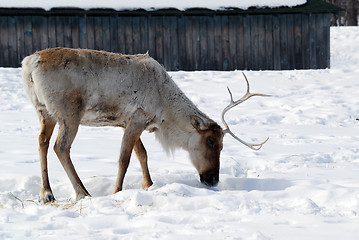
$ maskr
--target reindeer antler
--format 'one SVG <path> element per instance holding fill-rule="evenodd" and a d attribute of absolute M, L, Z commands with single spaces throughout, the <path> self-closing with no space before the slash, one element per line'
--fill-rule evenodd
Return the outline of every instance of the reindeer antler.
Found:
<path fill-rule="evenodd" d="M 268 141 L 269 137 L 264 141 L 260 143 L 255 144 L 246 142 L 237 137 L 230 129 L 227 123 L 224 119 L 224 116 L 227 111 L 245 101 L 251 97 L 256 96 L 262 96 L 267 97 L 271 96 L 271 95 L 256 93 L 250 93 L 250 89 L 248 80 L 245 74 L 243 73 L 242 73 L 246 81 L 247 87 L 246 93 L 243 97 L 236 101 L 233 100 L 233 96 L 228 86 L 227 88 L 230 95 L 230 99 L 231 99 L 230 103 L 227 107 L 226 106 L 222 112 L 221 119 L 226 129 L 224 129 L 224 133 L 228 133 L 234 138 L 243 144 L 250 148 L 254 150 L 258 150 Z"/>

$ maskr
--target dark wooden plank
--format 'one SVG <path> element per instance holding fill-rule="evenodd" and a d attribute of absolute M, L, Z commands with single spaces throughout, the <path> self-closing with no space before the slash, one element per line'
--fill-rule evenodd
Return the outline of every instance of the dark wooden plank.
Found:
<path fill-rule="evenodd" d="M 280 58 L 281 60 L 280 49 L 280 19 L 279 15 L 273 15 L 273 70 L 279 70 L 281 69 L 281 65 Z"/>
<path fill-rule="evenodd" d="M 297 69 L 303 69 L 303 58 L 302 53 L 303 55 L 302 46 L 302 19 L 301 14 L 295 14 L 294 19 L 294 55 L 295 53 L 294 59 L 295 63 L 294 64 L 294 68 Z"/>
<path fill-rule="evenodd" d="M 252 66 L 252 49 L 251 36 L 250 19 L 249 15 L 245 15 L 243 19 L 243 27 L 244 45 L 244 64 L 244 69 L 250 69 L 250 66 Z"/>
<path fill-rule="evenodd" d="M 323 25 L 324 31 L 324 37 L 325 47 L 324 45 L 325 52 L 324 54 L 325 64 L 324 68 L 330 68 L 330 24 L 331 14 L 327 13 L 325 13 L 322 20 L 323 20 L 324 27 Z"/>
<path fill-rule="evenodd" d="M 322 14 L 316 14 L 314 15 L 316 24 L 316 29 L 315 33 L 316 35 L 315 40 L 316 38 L 315 47 L 316 56 L 317 64 L 317 69 L 322 69 L 323 67 L 323 59 L 324 55 L 323 46 L 325 45 L 323 35 L 322 20 L 321 22 L 322 16 Z"/>
<path fill-rule="evenodd" d="M 25 43 L 24 36 L 24 16 L 16 16 L 15 19 L 16 30 L 17 48 L 17 57 L 21 62 L 25 55 L 25 48 L 24 41 Z"/>
<path fill-rule="evenodd" d="M 20 65 L 20 62 L 21 60 L 17 58 L 17 54 L 18 48 L 16 38 L 16 33 L 15 16 L 9 16 L 8 19 L 8 27 L 9 39 L 8 37 L 9 45 L 9 66 L 14 67 L 16 67 Z"/>
<path fill-rule="evenodd" d="M 110 37 L 110 51 L 113 52 L 119 52 L 118 43 L 118 15 L 111 15 L 110 17 L 109 15 L 109 19 Z"/>
<path fill-rule="evenodd" d="M 274 62 L 273 55 L 274 57 L 273 34 L 273 16 L 268 14 L 264 16 L 265 27 L 265 69 L 266 69 L 270 70 L 274 68 Z"/>
<path fill-rule="evenodd" d="M 214 30 L 214 23 L 215 17 L 213 16 L 207 16 L 205 20 L 206 22 L 207 40 L 207 44 L 208 48 L 207 53 L 207 62 L 206 60 L 207 69 L 205 70 L 215 70 L 215 40 L 214 35 L 215 37 Z"/>
<path fill-rule="evenodd" d="M 102 50 L 104 49 L 103 36 L 102 19 L 104 17 L 100 16 L 95 16 L 94 19 L 94 30 L 95 42 L 94 40 L 95 45 L 95 49 L 98 50 Z"/>
<path fill-rule="evenodd" d="M 178 39 L 179 57 L 179 68 L 183 70 L 186 70 L 186 36 L 185 19 L 187 19 L 183 16 L 178 16 Z"/>
<path fill-rule="evenodd" d="M 43 49 L 48 48 L 48 31 L 47 20 L 45 16 L 32 16 L 32 36 L 33 52 L 38 51 Z"/>
<path fill-rule="evenodd" d="M 126 53 L 126 48 L 125 27 L 126 26 L 125 17 L 123 16 L 119 16 L 118 19 L 118 52 L 122 53 Z"/>
<path fill-rule="evenodd" d="M 280 69 L 283 70 L 288 70 L 289 68 L 289 61 L 288 42 L 288 29 L 287 18 L 287 14 L 281 14 L 280 17 Z"/>
<path fill-rule="evenodd" d="M 125 53 L 128 54 L 132 54 L 134 53 L 133 42 L 133 34 L 132 21 L 132 17 L 126 17 L 128 16 L 124 17 L 123 18 L 124 27 L 125 33 Z"/>
<path fill-rule="evenodd" d="M 164 60 L 163 41 L 163 37 L 164 39 L 163 32 L 163 16 L 156 16 L 154 17 L 155 25 L 155 43 L 156 59 L 159 63 L 164 64 Z"/>
<path fill-rule="evenodd" d="M 171 16 L 163 16 L 163 61 L 164 67 L 168 70 L 172 69 L 171 68 L 171 57 L 172 59 L 171 52 L 171 38 L 170 34 L 171 34 L 170 30 L 171 24 Z"/>
<path fill-rule="evenodd" d="M 207 31 L 206 18 L 208 18 L 208 16 L 201 16 L 199 20 L 199 24 L 200 46 L 200 59 L 201 61 L 200 66 L 202 70 L 208 70 L 208 38 Z"/>
<path fill-rule="evenodd" d="M 67 17 L 63 17 L 63 26 L 64 32 L 63 30 L 64 36 L 64 46 L 67 47 L 72 47 L 72 39 L 71 22 L 71 17 L 65 16 Z"/>
<path fill-rule="evenodd" d="M 102 50 L 109 51 L 111 51 L 111 42 L 110 25 L 110 17 L 108 16 L 102 16 L 102 29 L 103 35 Z"/>
<path fill-rule="evenodd" d="M 95 38 L 94 21 L 95 17 L 93 16 L 88 16 L 87 19 L 86 23 L 87 39 L 87 48 L 91 49 L 95 49 Z"/>
<path fill-rule="evenodd" d="M 72 16 L 68 19 L 70 20 L 71 32 L 71 47 L 76 48 L 80 48 L 80 28 L 79 17 L 77 16 Z"/>
<path fill-rule="evenodd" d="M 32 20 L 31 16 L 25 16 L 24 19 L 24 30 L 25 34 L 24 39 L 25 40 L 24 43 L 25 56 L 27 56 L 33 53 L 33 46 L 32 42 L 33 38 L 32 27 Z"/>
<path fill-rule="evenodd" d="M 199 16 L 193 16 L 191 17 L 192 27 L 192 44 L 193 48 L 192 49 L 192 60 L 193 58 L 191 70 L 200 70 L 202 65 L 203 65 L 200 56 L 200 33 Z"/>
<path fill-rule="evenodd" d="M 42 17 L 41 18 L 41 24 L 40 28 L 41 36 L 41 49 L 44 49 L 49 48 L 49 36 L 48 21 L 48 17 L 44 16 Z"/>
<path fill-rule="evenodd" d="M 64 47 L 64 22 L 63 24 L 64 17 L 60 16 L 56 16 L 56 43 L 57 47 Z"/>
<path fill-rule="evenodd" d="M 244 40 L 245 42 L 244 33 L 244 24 L 243 19 L 245 18 L 241 15 L 239 16 L 237 16 L 237 20 L 236 35 L 236 55 L 237 61 L 236 59 L 237 64 L 236 65 L 236 69 L 245 69 L 244 58 Z"/>
<path fill-rule="evenodd" d="M 229 31 L 229 60 L 230 64 L 229 66 L 229 70 L 233 70 L 237 69 L 238 64 L 237 61 L 237 37 L 238 19 L 240 17 L 236 16 L 229 16 L 229 25 L 228 23 Z"/>
<path fill-rule="evenodd" d="M 318 69 L 323 69 L 328 67 L 329 66 L 328 61 L 328 52 L 330 51 L 326 51 L 331 47 L 329 45 L 327 29 L 329 28 L 329 19 L 328 19 L 326 14 L 316 14 L 316 22 L 317 28 L 316 35 L 316 41 L 317 39 L 316 45 L 317 65 Z"/>
<path fill-rule="evenodd" d="M 288 14 L 287 17 L 287 42 L 288 60 L 288 69 L 294 69 L 295 67 L 295 46 L 294 27 L 294 15 L 292 14 Z"/>
<path fill-rule="evenodd" d="M 140 23 L 140 37 L 141 41 L 140 46 L 140 51 L 138 52 L 145 53 L 148 51 L 149 51 L 149 25 L 148 20 L 149 20 L 148 16 L 141 16 L 139 17 Z"/>
<path fill-rule="evenodd" d="M 302 63 L 303 69 L 309 69 L 310 67 L 310 43 L 309 24 L 309 14 L 301 14 L 302 26 Z"/>
<path fill-rule="evenodd" d="M 9 56 L 8 37 L 8 17 L 6 16 L 0 16 L 0 49 L 1 53 L 0 58 L 0 66 L 9 66 Z"/>
<path fill-rule="evenodd" d="M 193 25 L 192 21 L 191 16 L 185 16 L 185 70 L 192 70 L 194 65 L 193 52 L 193 40 L 192 31 Z"/>
<path fill-rule="evenodd" d="M 79 41 L 79 48 L 84 48 L 84 49 L 88 48 L 87 41 L 88 36 L 87 30 L 87 26 L 86 21 L 87 23 L 87 17 L 85 14 L 84 16 L 78 17 L 78 23 Z"/>
<path fill-rule="evenodd" d="M 178 44 L 179 46 L 178 35 L 178 16 L 171 16 L 170 19 L 170 41 L 171 45 L 169 50 L 170 52 L 171 59 L 170 64 L 170 70 L 173 71 L 178 71 L 179 69 L 179 49 Z"/>
<path fill-rule="evenodd" d="M 222 16 L 220 16 L 221 21 L 222 41 L 222 63 L 220 67 L 220 70 L 229 71 L 227 70 L 232 70 L 233 66 L 231 64 L 230 52 L 229 39 L 229 21 L 228 16 L 224 15 Z"/>
<path fill-rule="evenodd" d="M 133 50 L 133 54 L 135 54 L 142 53 L 141 48 L 141 42 L 140 25 L 140 19 L 138 16 L 134 16 L 133 18 L 132 16 L 132 34 Z"/>
<path fill-rule="evenodd" d="M 216 15 L 215 17 L 214 15 L 214 52 L 214 63 L 213 70 L 221 70 L 223 65 L 222 63 L 223 59 L 222 44 L 222 37 L 221 20 L 220 16 Z"/>
<path fill-rule="evenodd" d="M 32 16 L 32 36 L 33 50 L 34 52 L 37 51 L 41 50 L 41 22 L 42 24 L 41 18 L 43 17 L 39 16 Z"/>
<path fill-rule="evenodd" d="M 266 39 L 264 19 L 264 15 L 257 15 L 258 23 L 258 50 L 257 63 L 258 69 L 262 70 L 266 69 Z"/>
<path fill-rule="evenodd" d="M 51 15 L 48 19 L 48 34 L 49 41 L 48 39 L 49 47 L 53 48 L 56 47 L 57 47 L 56 34 L 56 17 L 52 16 Z"/>
<path fill-rule="evenodd" d="M 259 70 L 259 63 L 258 59 L 259 53 L 259 41 L 258 22 L 258 15 L 251 15 L 249 16 L 250 20 L 250 41 L 252 49 L 251 50 L 252 60 L 251 64 L 249 68 L 253 70 Z"/>
<path fill-rule="evenodd" d="M 155 43 L 155 24 L 154 17 L 152 16 L 148 16 L 148 48 L 150 56 L 155 57 L 156 52 L 155 51 L 156 46 Z"/>
<path fill-rule="evenodd" d="M 310 68 L 312 69 L 316 69 L 318 68 L 317 64 L 316 47 L 316 43 L 317 39 L 316 38 L 316 19 L 314 14 L 309 14 L 309 37 L 310 55 Z"/>

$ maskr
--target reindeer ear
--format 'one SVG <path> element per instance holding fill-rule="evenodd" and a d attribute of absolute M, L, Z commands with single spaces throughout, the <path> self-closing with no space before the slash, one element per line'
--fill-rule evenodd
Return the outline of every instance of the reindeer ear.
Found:
<path fill-rule="evenodd" d="M 190 118 L 191 123 L 194 128 L 198 131 L 202 131 L 208 129 L 208 127 L 206 123 L 205 123 L 203 119 L 196 115 L 191 115 Z"/>

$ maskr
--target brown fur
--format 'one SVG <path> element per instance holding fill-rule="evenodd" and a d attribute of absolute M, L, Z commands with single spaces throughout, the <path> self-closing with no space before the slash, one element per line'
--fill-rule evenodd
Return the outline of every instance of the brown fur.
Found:
<path fill-rule="evenodd" d="M 71 89 L 73 90 L 66 91 L 64 97 L 65 100 L 66 98 L 66 102 L 64 102 L 65 106 L 65 107 L 70 108 L 70 111 L 79 113 L 83 112 L 83 106 L 84 108 L 83 100 L 84 102 L 81 91 L 75 89 Z"/>
<path fill-rule="evenodd" d="M 89 61 L 95 66 L 101 66 L 105 65 L 109 67 L 117 66 L 122 63 L 122 64 L 136 58 L 143 58 L 148 57 L 148 54 L 127 55 L 116 53 L 112 53 L 101 51 L 81 49 L 57 48 L 53 48 L 37 52 L 40 57 L 40 62 L 43 70 L 58 69 L 59 67 L 64 68 L 68 67 L 70 63 L 76 66 L 81 66 L 84 61 Z"/>
<path fill-rule="evenodd" d="M 220 158 L 220 153 L 223 147 L 223 138 L 224 134 L 222 128 L 218 125 L 219 124 L 213 123 L 209 125 L 207 130 L 203 130 L 202 132 L 201 145 L 206 146 L 207 151 L 205 151 L 205 158 L 211 160 L 208 165 L 208 169 L 217 169 L 219 172 L 220 164 L 219 160 Z M 205 173 L 208 170 L 204 170 Z"/>

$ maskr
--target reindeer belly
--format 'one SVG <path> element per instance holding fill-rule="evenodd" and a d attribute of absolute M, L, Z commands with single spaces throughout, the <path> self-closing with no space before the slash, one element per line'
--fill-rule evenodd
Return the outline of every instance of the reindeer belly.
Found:
<path fill-rule="evenodd" d="M 83 116 L 80 123 L 83 125 L 92 126 L 113 126 L 126 127 L 126 115 L 128 114 L 125 109 L 121 109 L 121 107 L 114 103 L 107 101 L 101 102 L 101 101 L 93 105 L 87 106 L 86 105 Z"/>
<path fill-rule="evenodd" d="M 102 126 L 115 126 L 124 127 L 126 126 L 126 122 L 119 116 L 117 114 L 113 114 L 104 112 L 92 111 L 86 111 L 83 117 L 80 122 L 82 125 L 99 127 Z"/>

